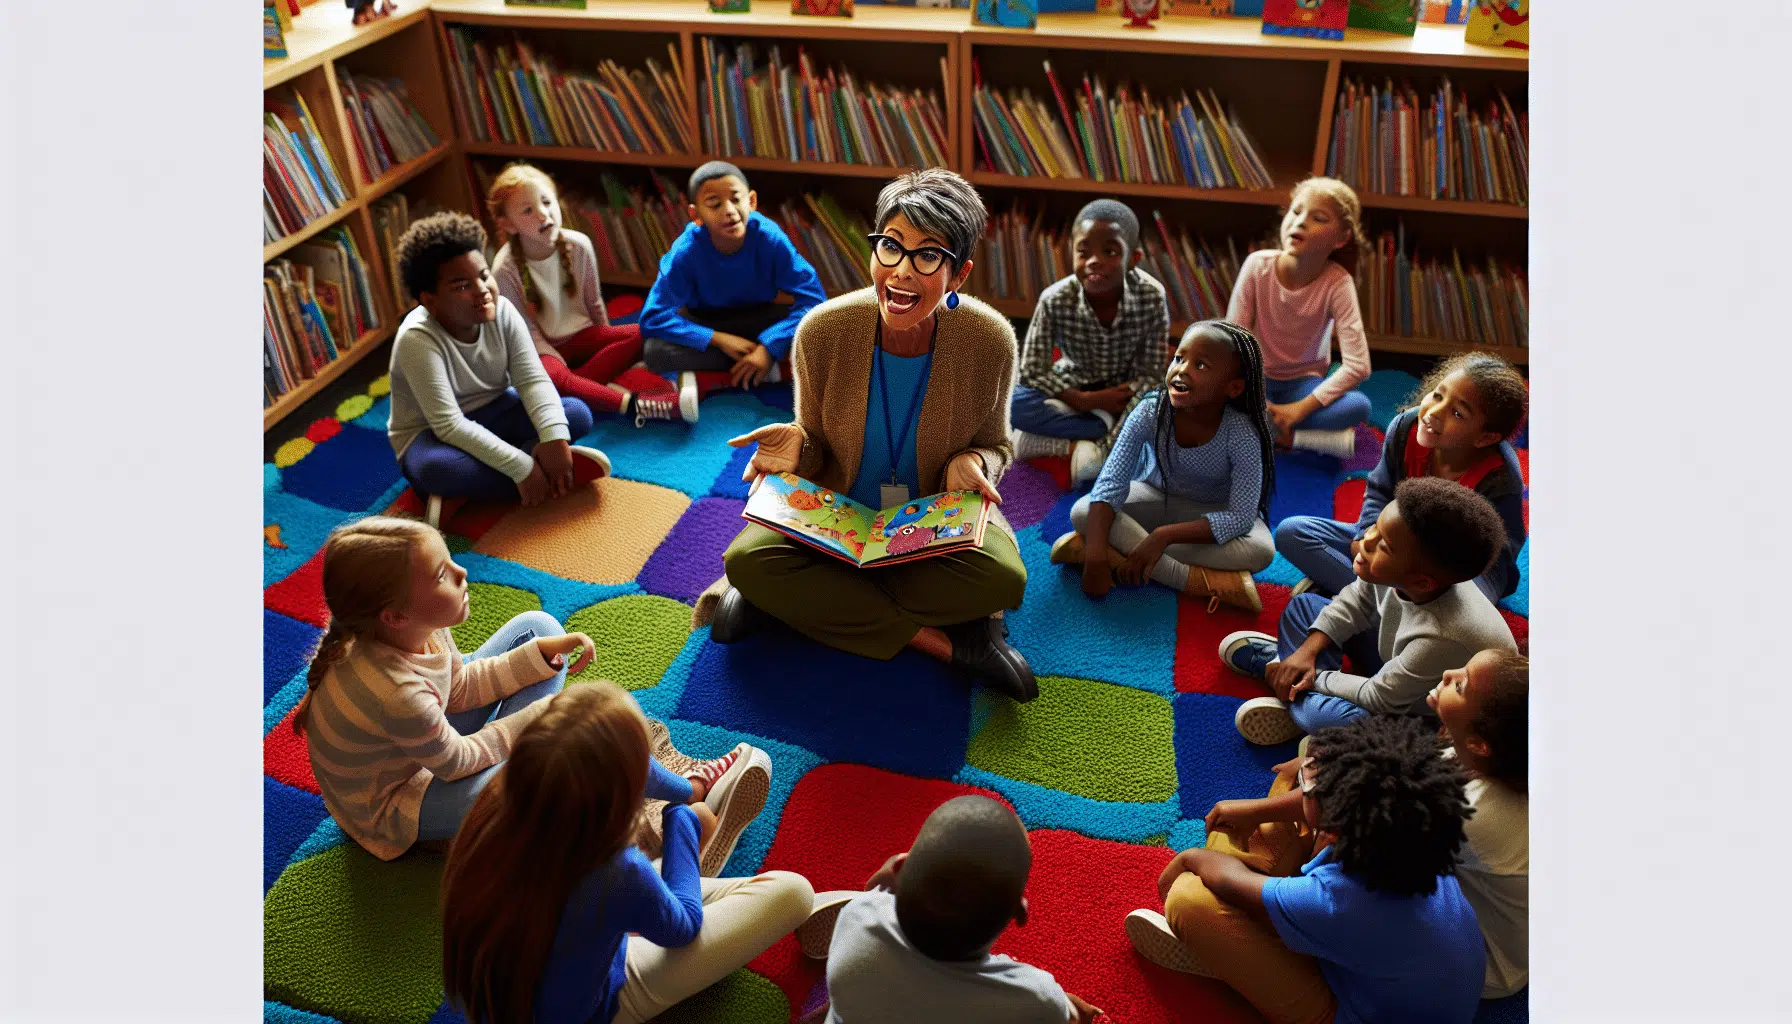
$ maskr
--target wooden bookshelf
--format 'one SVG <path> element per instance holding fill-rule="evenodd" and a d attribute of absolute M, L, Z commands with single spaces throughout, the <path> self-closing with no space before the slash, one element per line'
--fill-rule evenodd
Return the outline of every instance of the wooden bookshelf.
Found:
<path fill-rule="evenodd" d="M 467 165 L 471 158 L 536 160 L 684 171 L 717 156 L 706 152 L 641 153 L 472 141 L 446 52 L 448 25 L 510 30 L 583 55 L 611 46 L 625 32 L 654 36 L 658 55 L 675 39 L 687 94 L 695 100 L 704 37 L 806 47 L 822 62 L 848 65 L 867 82 L 943 88 L 951 166 L 987 192 L 993 209 L 1016 197 L 1082 194 L 1126 196 L 1147 216 L 1151 199 L 1192 210 L 1237 211 L 1221 219 L 1258 218 L 1270 229 L 1291 185 L 1309 173 L 1323 173 L 1341 76 L 1377 69 L 1418 78 L 1448 74 L 1479 82 L 1508 82 L 1521 91 L 1528 78 L 1528 54 L 1465 44 L 1461 27 L 1420 24 L 1411 38 L 1351 29 L 1341 42 L 1263 35 L 1255 18 L 1170 17 L 1149 30 L 1126 29 L 1117 14 L 1042 14 L 1035 32 L 973 26 L 967 9 L 860 6 L 852 18 L 796 17 L 778 0 L 760 0 L 748 14 L 715 14 L 700 0 L 593 0 L 586 11 L 505 6 L 502 0 L 400 0 L 400 14 L 357 28 L 345 7 L 308 5 L 287 34 L 288 58 L 264 61 L 264 90 L 287 85 L 302 91 L 351 194 L 346 204 L 284 239 L 263 246 L 266 262 L 336 224 L 348 224 L 360 242 L 374 239 L 370 205 L 395 190 L 424 189 L 437 203 L 477 213 Z M 1040 88 L 1026 76 L 1049 58 L 1061 78 L 1096 71 L 1112 82 L 1136 80 L 1159 87 L 1212 84 L 1223 100 L 1240 104 L 1242 122 L 1258 144 L 1277 187 L 1251 190 L 1011 176 L 979 166 L 970 106 L 973 60 L 993 86 Z M 337 69 L 399 79 L 444 143 L 428 155 L 364 183 L 356 171 L 336 77 Z M 1501 259 L 1524 261 L 1525 206 L 1461 202 L 1361 192 L 1372 234 L 1407 216 L 1446 227 L 1429 231 L 1472 239 L 1493 238 Z M 901 168 L 732 156 L 743 170 L 869 187 L 901 172 Z M 263 422 L 274 424 L 379 343 L 362 337 L 321 373 L 267 409 Z M 392 308 L 389 261 L 367 244 L 363 256 L 371 264 L 385 338 L 403 311 Z M 1439 340 L 1372 335 L 1372 349 L 1432 355 L 1473 347 Z M 1012 316 L 1030 317 L 1033 301 L 995 300 L 992 304 Z M 647 288 L 651 275 L 606 274 L 608 283 Z M 945 58 L 948 78 L 940 82 L 936 57 L 924 68 L 912 57 L 922 51 Z M 1527 360 L 1525 348 L 1495 347 L 1515 363 Z"/>

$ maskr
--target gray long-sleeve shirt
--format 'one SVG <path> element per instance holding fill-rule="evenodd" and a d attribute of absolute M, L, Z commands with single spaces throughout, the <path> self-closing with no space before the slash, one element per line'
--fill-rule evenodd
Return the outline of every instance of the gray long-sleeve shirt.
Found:
<path fill-rule="evenodd" d="M 398 456 L 427 428 L 438 440 L 468 453 L 520 484 L 533 469 L 533 456 L 508 443 L 467 416 L 515 386 L 541 441 L 571 440 L 562 400 L 545 372 L 523 316 L 508 299 L 499 296 L 495 321 L 481 325 L 477 339 L 471 345 L 457 340 L 421 306 L 414 308 L 400 325 L 391 358 L 391 404 L 388 435 Z"/>
<path fill-rule="evenodd" d="M 1369 584 L 1359 579 L 1347 586 L 1316 618 L 1312 627 L 1338 644 L 1379 623 L 1377 648 L 1385 664 L 1370 678 L 1341 671 L 1318 671 L 1313 690 L 1348 700 L 1373 713 L 1402 713 L 1417 710 L 1444 672 L 1464 666 L 1475 654 L 1488 649 L 1517 650 L 1507 622 L 1472 581 L 1462 582 L 1425 604 L 1416 604 L 1402 597 L 1395 588 Z"/>

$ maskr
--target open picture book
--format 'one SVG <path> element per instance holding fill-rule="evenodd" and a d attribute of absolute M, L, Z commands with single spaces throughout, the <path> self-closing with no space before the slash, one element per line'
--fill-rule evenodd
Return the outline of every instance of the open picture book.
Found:
<path fill-rule="evenodd" d="M 743 509 L 742 517 L 861 567 L 895 564 L 982 544 L 991 509 L 981 494 L 973 491 L 954 491 L 917 498 L 898 506 L 877 511 L 846 496 L 789 473 L 766 475 Z"/>

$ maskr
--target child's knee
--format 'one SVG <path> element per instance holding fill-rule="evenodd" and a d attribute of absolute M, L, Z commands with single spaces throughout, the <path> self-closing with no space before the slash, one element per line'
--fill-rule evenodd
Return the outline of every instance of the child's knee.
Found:
<path fill-rule="evenodd" d="M 538 637 L 549 637 L 562 635 L 565 631 L 561 623 L 551 615 L 542 610 L 530 610 L 517 614 L 509 624 L 519 630 L 526 629 L 533 632 Z"/>
<path fill-rule="evenodd" d="M 1196 873 L 1188 872 L 1176 879 L 1165 902 L 1164 916 L 1178 937 L 1197 936 L 1207 933 L 1225 916 L 1225 906 L 1201 881 Z"/>
<path fill-rule="evenodd" d="M 1282 520 L 1273 531 L 1274 548 L 1285 553 L 1306 547 L 1310 540 L 1310 520 L 1315 517 L 1303 516 L 1291 516 Z"/>
<path fill-rule="evenodd" d="M 1091 495 L 1085 494 L 1074 503 L 1068 515 L 1073 528 L 1079 532 L 1085 527 L 1087 520 L 1092 499 Z"/>
<path fill-rule="evenodd" d="M 591 431 L 594 423 L 594 417 L 589 407 L 583 400 L 573 397 L 562 396 L 562 401 L 571 437 L 574 442 Z"/>
<path fill-rule="evenodd" d="M 766 883 L 766 897 L 769 914 L 793 928 L 808 918 L 813 908 L 814 892 L 812 885 L 805 877 L 788 871 L 768 871 L 758 877 Z"/>

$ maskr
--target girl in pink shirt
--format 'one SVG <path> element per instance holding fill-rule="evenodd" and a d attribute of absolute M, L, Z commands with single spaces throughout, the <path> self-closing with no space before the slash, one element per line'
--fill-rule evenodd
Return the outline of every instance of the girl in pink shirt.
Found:
<path fill-rule="evenodd" d="M 1313 177 L 1296 186 L 1280 228 L 1281 248 L 1253 251 L 1242 264 L 1226 318 L 1250 331 L 1261 341 L 1269 413 L 1280 444 L 1348 459 L 1354 453 L 1355 425 L 1368 419 L 1372 403 L 1354 388 L 1370 375 L 1370 358 L 1352 274 L 1360 251 L 1366 246 L 1359 199 L 1351 187 L 1333 178 Z M 1334 336 L 1342 353 L 1342 368 L 1327 378 Z"/>

